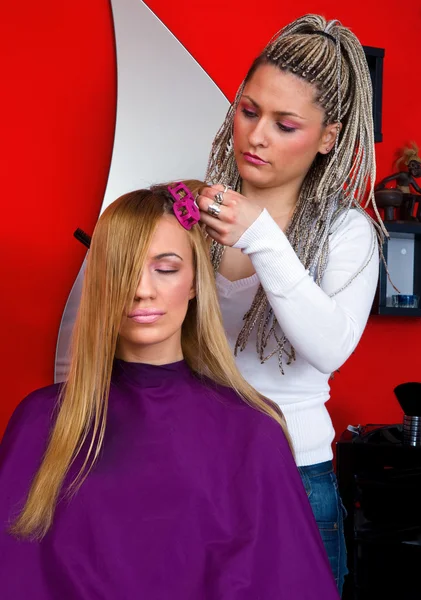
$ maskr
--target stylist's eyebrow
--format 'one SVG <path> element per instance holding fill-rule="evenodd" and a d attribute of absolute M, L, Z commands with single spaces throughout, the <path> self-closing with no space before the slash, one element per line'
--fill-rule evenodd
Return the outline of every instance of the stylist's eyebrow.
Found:
<path fill-rule="evenodd" d="M 273 113 L 274 115 L 283 116 L 291 116 L 304 120 L 306 119 L 296 113 L 289 111 L 274 111 Z M 243 95 L 242 97 L 248 99 L 257 109 L 261 109 L 258 103 L 249 96 L 247 95 Z"/>
<path fill-rule="evenodd" d="M 154 259 L 159 260 L 164 258 L 175 257 L 183 261 L 183 258 L 177 254 L 172 252 L 168 252 L 166 253 L 162 253 L 158 255 L 154 256 Z"/>

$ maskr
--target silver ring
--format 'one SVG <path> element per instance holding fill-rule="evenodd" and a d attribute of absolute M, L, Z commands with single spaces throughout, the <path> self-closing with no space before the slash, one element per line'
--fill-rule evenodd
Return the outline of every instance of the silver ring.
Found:
<path fill-rule="evenodd" d="M 209 205 L 208 209 L 207 210 L 208 214 L 216 218 L 219 218 L 219 215 L 221 211 L 221 209 L 219 205 L 214 203 L 214 204 Z"/>
<path fill-rule="evenodd" d="M 223 193 L 225 193 L 230 190 L 232 190 L 232 187 L 228 185 L 225 184 L 224 186 L 224 190 Z"/>
<path fill-rule="evenodd" d="M 217 192 L 215 196 L 214 197 L 214 201 L 218 204 L 220 205 L 223 204 L 223 196 L 224 192 Z"/>

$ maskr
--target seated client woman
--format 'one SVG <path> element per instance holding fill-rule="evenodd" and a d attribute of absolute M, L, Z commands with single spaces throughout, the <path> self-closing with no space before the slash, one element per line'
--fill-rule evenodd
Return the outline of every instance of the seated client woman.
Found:
<path fill-rule="evenodd" d="M 258 600 L 306 600 L 339 598 L 318 530 L 291 452 L 283 418 L 278 408 L 251 388 L 239 374 L 224 334 L 207 246 L 197 221 L 199 215 L 190 190 L 182 183 L 128 193 L 109 206 L 98 221 L 91 243 L 81 302 L 73 336 L 70 371 L 66 384 L 50 386 L 33 392 L 15 409 L 0 448 L 0 595 L 3 600 Z"/>

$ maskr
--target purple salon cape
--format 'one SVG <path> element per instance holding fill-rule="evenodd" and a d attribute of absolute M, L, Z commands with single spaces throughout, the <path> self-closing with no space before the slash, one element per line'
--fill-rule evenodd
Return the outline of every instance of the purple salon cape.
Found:
<path fill-rule="evenodd" d="M 337 590 L 308 500 L 286 440 L 278 424 L 241 401 L 232 390 L 198 379 L 183 361 L 160 367 L 116 360 L 113 372 L 104 446 L 98 462 L 74 497 L 59 502 L 51 529 L 41 542 L 15 539 L 7 531 L 8 525 L 19 511 L 45 450 L 57 401 L 58 385 L 33 392 L 19 405 L 11 419 L 0 447 L 0 599 L 5 600 L 338 600 Z"/>

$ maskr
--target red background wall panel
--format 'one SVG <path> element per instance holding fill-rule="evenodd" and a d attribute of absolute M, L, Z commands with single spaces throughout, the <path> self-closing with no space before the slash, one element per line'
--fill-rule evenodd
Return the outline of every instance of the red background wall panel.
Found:
<path fill-rule="evenodd" d="M 1 222 L 1 275 L 0 315 L 2 330 L 1 359 L 3 388 L 0 407 L 0 434 L 14 407 L 28 391 L 52 381 L 55 344 L 60 319 L 67 296 L 83 258 L 83 249 L 70 237 L 74 228 L 80 225 L 90 232 L 98 215 L 106 183 L 112 147 L 115 111 L 115 64 L 111 14 L 107 0 L 75 1 L 64 6 L 50 0 L 34 4 L 23 0 L 17 5 L 10 3 L 3 8 L 0 32 L 6 58 L 3 79 L 6 95 L 3 99 L 3 218 Z M 413 3 L 402 11 L 399 4 L 388 0 L 380 8 L 375 0 L 360 1 L 341 6 L 332 0 L 293 3 L 238 1 L 149 0 L 148 5 L 188 49 L 231 100 L 251 61 L 274 33 L 286 23 L 306 12 L 314 12 L 337 18 L 353 29 L 363 44 L 385 48 L 383 103 L 383 142 L 376 145 L 379 178 L 391 172 L 396 150 L 413 139 L 421 145 L 421 122 L 417 119 L 420 85 L 413 73 L 413 57 L 418 55 L 421 8 Z M 393 395 L 393 387 L 402 381 L 421 379 L 418 350 L 421 339 L 421 320 L 406 318 L 371 317 L 360 346 L 332 382 L 332 400 L 328 403 L 338 432 L 349 423 L 390 422 L 402 419 Z"/>
<path fill-rule="evenodd" d="M 70 3 L 59 3 L 48 0 L 36 2 L 3 2 L 0 24 L 0 37 L 2 45 L 2 137 L 1 179 L 2 183 L 2 217 L 0 221 L 0 278 L 2 291 L 0 295 L 1 342 L 0 349 L 1 373 L 0 434 L 15 405 L 32 389 L 52 382 L 55 348 L 60 320 L 69 291 L 83 260 L 83 248 L 71 236 L 77 225 L 91 230 L 97 218 L 104 194 L 109 168 L 114 130 L 116 76 L 113 32 L 110 8 L 105 0 L 75 0 Z"/>

